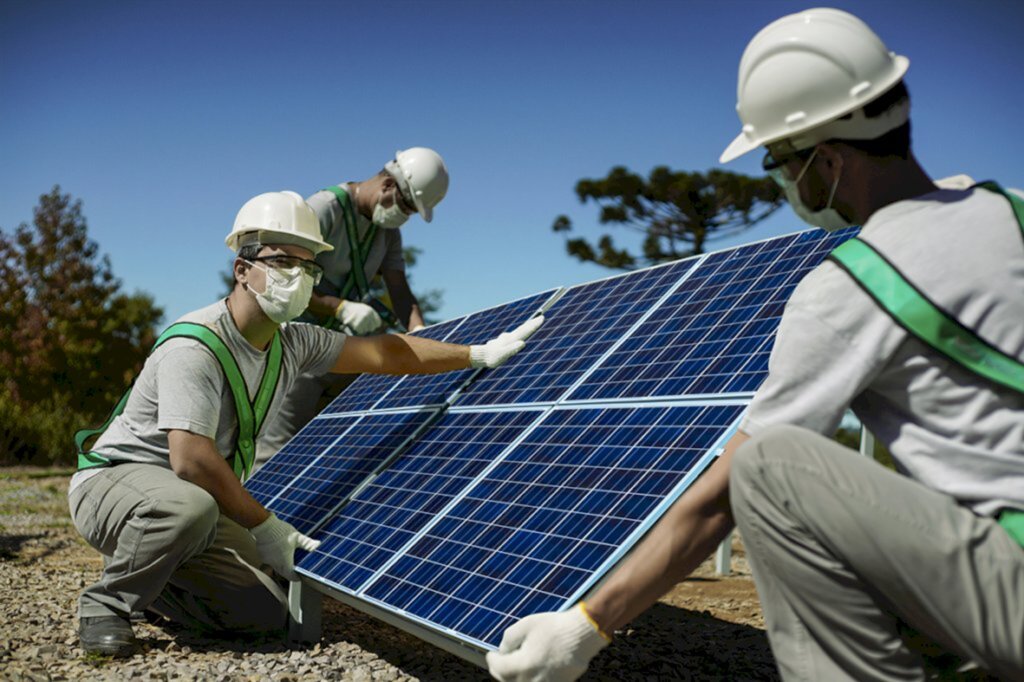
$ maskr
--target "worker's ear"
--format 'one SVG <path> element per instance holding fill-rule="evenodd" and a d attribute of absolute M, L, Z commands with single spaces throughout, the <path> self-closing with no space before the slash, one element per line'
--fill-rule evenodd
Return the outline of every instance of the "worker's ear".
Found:
<path fill-rule="evenodd" d="M 236 257 L 233 263 L 233 274 L 236 282 L 242 285 L 243 289 L 247 289 L 248 279 L 248 273 L 250 268 L 249 264 L 239 257 Z"/>

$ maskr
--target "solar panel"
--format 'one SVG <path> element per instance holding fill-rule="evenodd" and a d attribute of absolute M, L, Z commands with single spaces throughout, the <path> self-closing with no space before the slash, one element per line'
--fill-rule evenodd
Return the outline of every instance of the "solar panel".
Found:
<path fill-rule="evenodd" d="M 469 414 L 447 414 L 383 472 L 355 496 L 316 537 L 322 541 L 320 548 L 300 561 L 299 567 L 343 590 L 356 591 L 378 569 L 417 534 L 439 511 L 468 485 L 482 470 L 538 416 L 537 412 L 498 412 Z"/>
<path fill-rule="evenodd" d="M 711 461 L 743 411 L 743 405 L 569 409 L 554 410 L 480 479 L 373 583 L 362 590 L 365 596 L 434 627 L 488 648 L 496 647 L 506 626 L 527 614 L 564 608 L 578 600 L 650 526 L 678 494 Z"/>
<path fill-rule="evenodd" d="M 304 533 L 311 532 L 361 483 L 419 428 L 435 414 L 431 412 L 410 412 L 395 414 L 373 414 L 355 417 L 321 418 L 313 421 L 303 429 L 247 482 L 247 489 L 266 507 Z"/>
<path fill-rule="evenodd" d="M 824 259 L 830 250 L 855 233 L 851 229 L 829 235 L 821 232 L 805 232 L 709 254 L 697 266 L 686 280 L 617 348 L 567 397 L 572 400 L 640 398 L 693 397 L 754 392 L 767 375 L 767 361 L 784 304 L 800 279 Z"/>
<path fill-rule="evenodd" d="M 542 307 L 554 292 L 547 291 L 466 316 L 445 338 L 446 343 L 475 344 L 484 343 L 506 331 L 510 331 L 529 318 Z M 408 375 L 375 405 L 375 409 L 405 408 L 420 405 L 443 404 L 475 370 L 428 375 Z M 339 400 L 345 396 L 343 392 Z"/>
<path fill-rule="evenodd" d="M 346 413 L 357 413 L 372 409 L 381 399 L 406 378 L 405 376 L 369 374 L 362 374 L 353 382 L 323 410 L 322 415 Z M 443 341 L 467 318 L 462 317 L 432 325 L 415 333 L 414 336 Z"/>
<path fill-rule="evenodd" d="M 570 288 L 545 312 L 545 323 L 532 337 L 525 348 L 497 371 L 483 374 L 458 401 L 459 406 L 536 403 L 557 400 L 601 356 L 694 266 L 696 260 L 689 260 L 609 278 Z"/>
<path fill-rule="evenodd" d="M 525 298 L 429 328 L 430 337 L 457 343 L 482 343 L 545 309 L 546 322 L 522 352 L 498 369 L 398 378 L 361 377 L 247 484 L 259 500 L 323 542 L 317 551 L 299 557 L 298 571 L 329 593 L 461 655 L 494 648 L 508 624 L 536 611 L 566 609 L 597 584 L 710 463 L 739 422 L 747 403 L 765 376 L 771 344 L 785 302 L 798 281 L 855 230 L 828 235 L 818 231 L 790 235 Z"/>

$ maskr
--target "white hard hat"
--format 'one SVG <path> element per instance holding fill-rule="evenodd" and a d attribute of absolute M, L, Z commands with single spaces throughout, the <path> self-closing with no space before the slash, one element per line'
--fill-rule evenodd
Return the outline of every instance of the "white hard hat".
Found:
<path fill-rule="evenodd" d="M 333 246 L 323 241 L 321 237 L 319 220 L 313 210 L 297 192 L 281 191 L 260 194 L 246 202 L 239 211 L 232 230 L 225 239 L 227 246 L 236 252 L 242 247 L 252 243 L 267 244 L 293 244 L 309 249 L 314 255 L 333 250 Z"/>
<path fill-rule="evenodd" d="M 736 108 L 743 125 L 741 134 L 721 153 L 720 161 L 725 163 L 760 146 L 791 138 L 794 149 L 804 149 L 830 138 L 873 139 L 906 122 L 910 104 L 906 102 L 877 118 L 867 119 L 862 115 L 840 121 L 835 120 L 859 109 L 892 88 L 901 80 L 909 65 L 909 59 L 889 51 L 877 35 L 857 17 L 837 9 L 817 8 L 782 17 L 762 29 L 749 43 L 740 61 Z"/>
<path fill-rule="evenodd" d="M 399 184 L 402 192 L 412 200 L 418 212 L 426 222 L 431 222 L 433 208 L 445 197 L 449 184 L 449 174 L 441 156 L 431 149 L 422 147 L 414 147 L 403 151 L 396 152 L 395 159 L 385 164 L 385 170 L 394 177 Z"/>

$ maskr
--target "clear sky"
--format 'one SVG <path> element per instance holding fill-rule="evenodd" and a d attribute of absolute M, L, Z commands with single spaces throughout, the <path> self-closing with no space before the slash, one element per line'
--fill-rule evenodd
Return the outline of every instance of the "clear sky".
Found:
<path fill-rule="evenodd" d="M 90 230 L 127 289 L 151 292 L 170 320 L 215 300 L 230 253 L 222 242 L 240 205 L 256 193 L 290 188 L 306 196 L 329 184 L 371 176 L 401 147 L 430 146 L 442 153 L 451 173 L 450 191 L 429 225 L 414 217 L 403 229 L 406 242 L 425 251 L 413 274 L 414 287 L 444 290 L 442 317 L 455 316 L 544 289 L 604 277 L 609 271 L 571 259 L 550 223 L 561 212 L 573 218 L 577 233 L 593 238 L 601 232 L 594 204 L 580 205 L 573 191 L 577 179 L 602 177 L 616 164 L 644 174 L 657 165 L 706 172 L 740 128 L 734 108 L 737 65 L 746 43 L 764 24 L 811 3 L 764 0 L 683 1 L 620 0 L 313 2 L 3 0 L 0 4 L 0 227 L 8 231 L 30 218 L 38 197 L 57 183 L 83 203 Z M 1018 0 L 888 0 L 834 3 L 867 21 L 892 50 L 909 57 L 915 145 L 919 159 L 934 178 L 961 172 L 1024 188 L 1024 132 L 1021 127 L 1024 4 Z M 752 241 L 802 227 L 787 207 L 739 240 Z M 735 172 L 759 173 L 759 154 L 727 165 Z"/>

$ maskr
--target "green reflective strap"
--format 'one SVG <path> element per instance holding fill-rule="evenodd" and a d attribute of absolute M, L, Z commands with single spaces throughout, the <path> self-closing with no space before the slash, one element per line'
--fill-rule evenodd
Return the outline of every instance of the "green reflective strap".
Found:
<path fill-rule="evenodd" d="M 96 453 L 85 450 L 84 445 L 90 439 L 103 433 L 117 416 L 122 413 L 133 388 L 129 387 L 115 406 L 104 423 L 100 427 L 93 429 L 83 429 L 76 432 L 74 437 L 77 453 L 77 466 L 79 470 L 101 466 L 106 466 L 110 464 L 109 460 Z"/>
<path fill-rule="evenodd" d="M 1013 509 L 1005 509 L 998 515 L 998 522 L 1015 541 L 1024 548 L 1024 511 Z"/>
<path fill-rule="evenodd" d="M 832 251 L 829 257 L 853 277 L 897 323 L 920 340 L 968 370 L 999 384 L 1024 394 L 1024 364 L 989 344 L 937 307 L 911 284 L 880 254 L 865 242 L 854 237 Z"/>
<path fill-rule="evenodd" d="M 351 199 L 346 191 L 339 186 L 325 188 L 334 194 L 342 208 L 343 214 L 343 221 L 350 250 L 350 275 L 340 291 L 340 298 L 346 298 L 354 286 L 360 298 L 364 297 L 369 291 L 369 287 L 365 275 L 365 262 L 376 233 L 376 225 L 372 223 L 365 242 L 361 243 L 358 238 L 356 218 Z"/>

